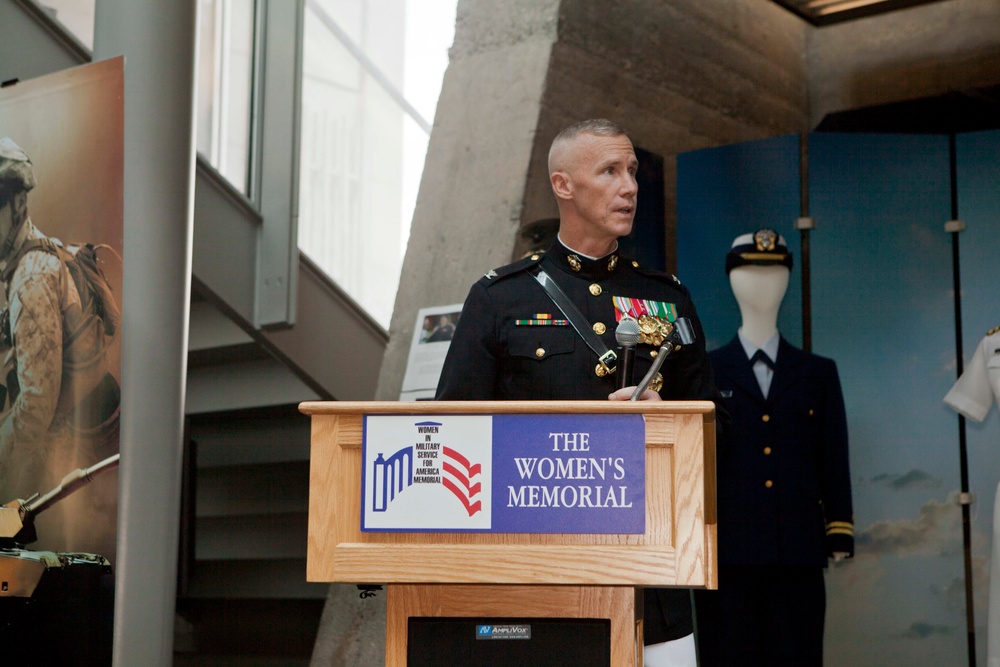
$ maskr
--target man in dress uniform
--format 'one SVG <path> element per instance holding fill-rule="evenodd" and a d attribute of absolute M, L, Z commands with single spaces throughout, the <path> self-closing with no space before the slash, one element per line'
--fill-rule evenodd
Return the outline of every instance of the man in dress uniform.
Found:
<path fill-rule="evenodd" d="M 533 254 L 513 264 L 492 270 L 471 287 L 442 371 L 436 398 L 445 400 L 627 400 L 633 389 L 616 389 L 615 363 L 604 354 L 616 346 L 614 331 L 622 317 L 636 318 L 642 332 L 635 359 L 634 378 L 642 378 L 678 316 L 691 320 L 697 340 L 670 355 L 643 399 L 714 399 L 715 393 L 700 324 L 689 292 L 675 276 L 644 267 L 618 253 L 618 238 L 631 232 L 636 207 L 637 187 L 635 176 L 638 164 L 631 142 L 622 128 L 607 120 L 588 120 L 569 127 L 555 138 L 549 152 L 550 181 L 560 212 L 558 237 L 547 252 Z M 690 597 L 685 590 L 645 589 L 645 665 L 694 665 Z M 586 321 L 579 333 L 536 277 L 541 272 L 557 285 Z"/>
<path fill-rule="evenodd" d="M 853 554 L 854 542 L 846 415 L 836 365 L 832 360 L 794 348 L 779 334 L 776 324 L 779 307 L 788 285 L 792 259 L 785 242 L 774 230 L 762 229 L 736 238 L 727 257 L 726 268 L 742 317 L 742 326 L 729 344 L 709 354 L 723 405 L 732 420 L 731 429 L 720 438 L 717 457 L 719 589 L 695 592 L 702 665 L 785 666 L 821 666 L 825 609 L 824 569 L 829 556 L 839 560 Z"/>

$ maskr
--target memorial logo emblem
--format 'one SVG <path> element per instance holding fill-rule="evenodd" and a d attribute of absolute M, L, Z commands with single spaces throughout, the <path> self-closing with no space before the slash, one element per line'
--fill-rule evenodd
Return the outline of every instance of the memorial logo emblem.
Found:
<path fill-rule="evenodd" d="M 370 421 L 366 426 L 368 437 L 373 428 L 378 430 L 380 446 L 376 450 L 366 451 L 366 509 L 363 527 L 367 529 L 390 528 L 401 521 L 417 530 L 464 530 L 489 528 L 491 448 L 488 422 L 481 423 L 481 417 L 468 417 L 469 422 L 452 418 L 446 421 L 399 417 Z M 386 443 L 399 444 L 398 448 L 386 452 Z M 471 434 L 465 426 L 472 426 Z"/>

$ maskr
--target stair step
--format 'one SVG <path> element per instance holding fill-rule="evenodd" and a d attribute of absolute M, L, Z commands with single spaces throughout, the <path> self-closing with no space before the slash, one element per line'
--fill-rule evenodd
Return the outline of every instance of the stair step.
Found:
<path fill-rule="evenodd" d="M 198 599 L 182 598 L 177 601 L 177 616 L 174 666 L 197 667 L 296 667 L 308 665 L 323 608 L 323 600 L 288 600 L 278 599 L 244 600 L 237 603 L 227 599 Z"/>
<path fill-rule="evenodd" d="M 193 564 L 184 597 L 195 599 L 214 598 L 265 599 L 285 599 L 290 600 L 325 599 L 329 589 L 329 583 L 311 583 L 306 581 L 306 559 L 298 559 L 233 561 L 227 560 L 197 561 Z"/>
<path fill-rule="evenodd" d="M 248 465 L 200 469 L 197 473 L 196 502 L 196 514 L 198 518 L 275 514 L 306 513 L 308 509 L 309 477 L 309 461 L 301 461 L 267 465 Z"/>
<path fill-rule="evenodd" d="M 292 559 L 305 559 L 307 546 L 307 513 L 256 515 L 199 518 L 196 522 L 195 545 L 196 571 L 201 561 L 226 561 Z"/>
<path fill-rule="evenodd" d="M 298 403 L 286 404 L 263 409 L 237 410 L 189 417 L 188 436 L 194 444 L 199 468 L 294 461 L 309 461 L 310 419 L 298 411 Z"/>

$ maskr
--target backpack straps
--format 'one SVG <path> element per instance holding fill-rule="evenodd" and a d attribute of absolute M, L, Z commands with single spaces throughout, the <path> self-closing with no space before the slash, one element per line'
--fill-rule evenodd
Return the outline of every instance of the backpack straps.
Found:
<path fill-rule="evenodd" d="M 32 239 L 25 242 L 12 257 L 8 259 L 6 266 L 0 275 L 0 279 L 4 283 L 8 296 L 10 281 L 22 258 L 29 252 L 36 250 L 41 250 L 59 256 L 58 246 L 46 237 L 41 239 Z"/>

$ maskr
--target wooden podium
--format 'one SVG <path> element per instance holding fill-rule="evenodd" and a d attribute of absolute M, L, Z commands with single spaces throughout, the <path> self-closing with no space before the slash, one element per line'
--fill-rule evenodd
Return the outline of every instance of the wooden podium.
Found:
<path fill-rule="evenodd" d="M 299 409 L 312 417 L 307 577 L 310 582 L 387 584 L 386 666 L 403 667 L 407 664 L 407 630 L 410 617 L 541 617 L 610 619 L 612 667 L 642 666 L 642 604 L 641 587 L 716 588 L 715 421 L 714 403 L 702 401 L 674 402 L 546 401 L 470 402 L 305 402 Z M 468 532 L 361 532 L 363 417 L 385 415 L 443 416 L 503 414 L 642 414 L 645 425 L 646 467 L 645 534 L 528 534 Z"/>

